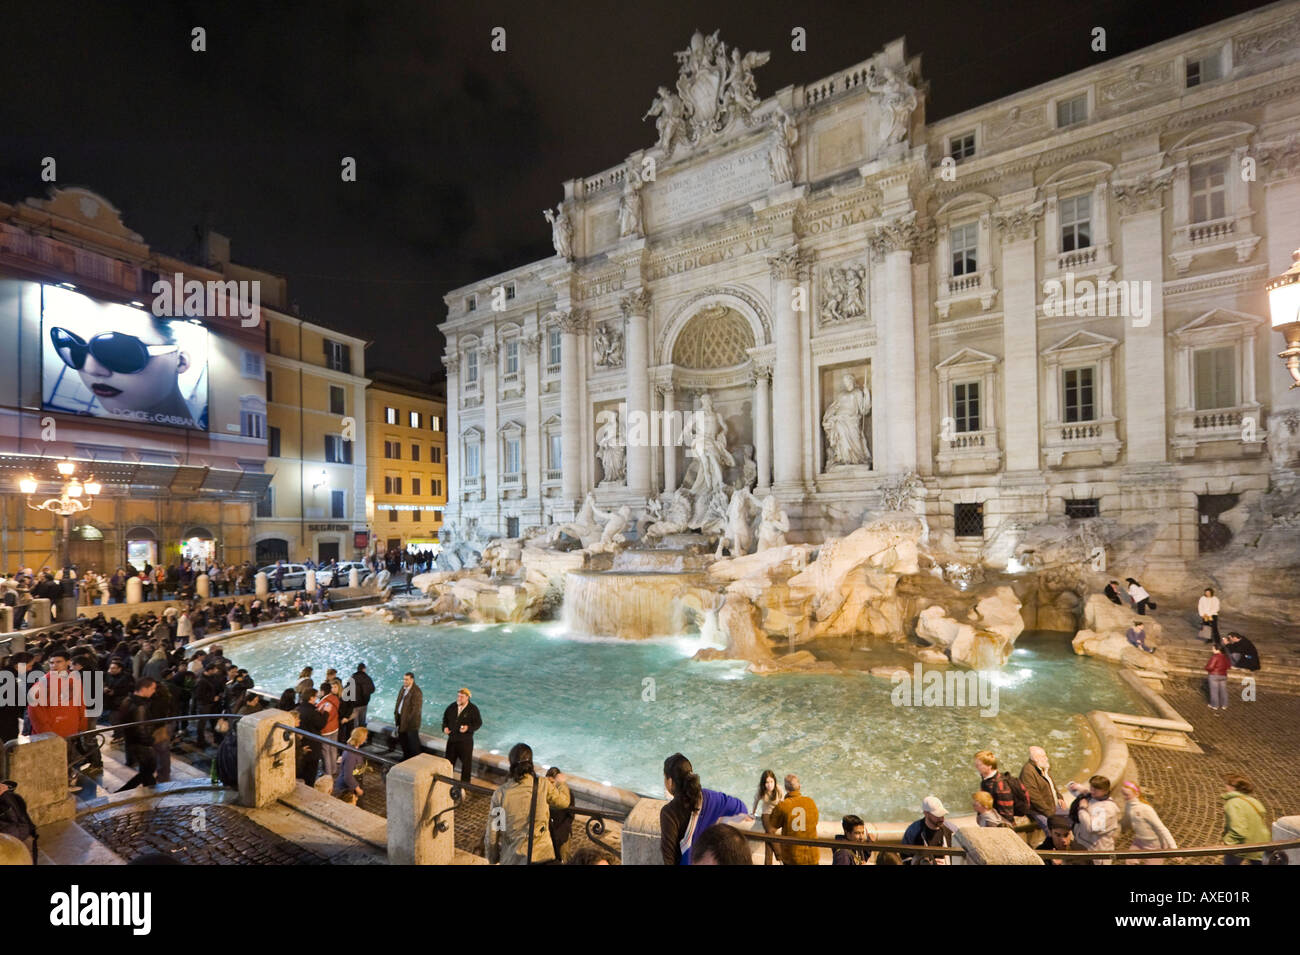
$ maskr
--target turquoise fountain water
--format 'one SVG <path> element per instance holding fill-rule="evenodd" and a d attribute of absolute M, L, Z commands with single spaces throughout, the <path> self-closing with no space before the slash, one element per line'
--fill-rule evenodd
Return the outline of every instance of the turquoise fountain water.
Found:
<path fill-rule="evenodd" d="M 797 773 L 827 819 L 852 811 L 871 819 L 901 821 L 916 817 L 921 798 L 936 793 L 954 814 L 967 812 L 976 781 L 971 758 L 980 748 L 1006 754 L 1017 774 L 1031 744 L 1045 746 L 1061 780 L 1086 762 L 1078 715 L 1092 708 L 1142 713 L 1146 709 L 1107 664 L 1073 655 L 1063 635 L 1023 636 L 1007 667 L 997 673 L 999 714 L 983 718 L 976 707 L 903 707 L 891 703 L 891 681 L 864 674 L 754 676 L 739 663 L 690 660 L 703 643 L 694 637 L 631 641 L 569 638 L 561 625 L 390 625 L 368 616 L 319 622 L 222 641 L 228 657 L 250 670 L 260 688 L 278 693 L 296 683 L 301 666 L 312 664 L 318 677 L 331 665 L 347 676 L 363 660 L 379 688 L 370 709 L 372 719 L 390 720 L 402 673 L 412 669 L 424 691 L 424 732 L 438 736 L 442 711 L 462 685 L 470 686 L 485 721 L 475 745 L 504 753 L 520 739 L 532 744 L 540 763 L 651 795 L 662 795 L 662 759 L 678 750 L 689 755 L 708 788 L 720 789 L 751 802 L 762 769 Z M 836 653 L 862 667 L 901 661 L 896 651 L 886 648 Z"/>

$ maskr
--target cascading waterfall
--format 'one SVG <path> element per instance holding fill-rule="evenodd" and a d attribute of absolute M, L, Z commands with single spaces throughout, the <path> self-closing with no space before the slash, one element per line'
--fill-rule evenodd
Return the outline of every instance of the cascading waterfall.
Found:
<path fill-rule="evenodd" d="M 584 571 L 566 573 L 563 607 L 566 628 L 575 635 L 610 636 L 633 640 L 686 633 L 691 623 L 688 608 L 699 609 L 700 601 L 694 590 L 704 583 L 704 575 L 692 572 L 672 573 L 624 570 Z"/>

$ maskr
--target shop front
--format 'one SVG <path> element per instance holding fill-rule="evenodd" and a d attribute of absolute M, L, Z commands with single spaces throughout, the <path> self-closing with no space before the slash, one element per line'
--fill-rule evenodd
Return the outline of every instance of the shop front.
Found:
<path fill-rule="evenodd" d="M 217 558 L 215 540 L 209 529 L 202 527 L 192 527 L 186 531 L 179 545 L 179 551 L 182 561 L 189 560 L 197 570 L 207 570 Z"/>

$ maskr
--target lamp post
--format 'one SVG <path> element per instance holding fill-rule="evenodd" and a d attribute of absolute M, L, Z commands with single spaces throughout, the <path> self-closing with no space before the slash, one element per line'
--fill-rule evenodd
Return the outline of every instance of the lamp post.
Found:
<path fill-rule="evenodd" d="M 1266 286 L 1273 329 L 1282 333 L 1288 347 L 1277 356 L 1282 358 L 1293 381 L 1291 388 L 1300 387 L 1300 248 L 1293 253 L 1293 263 L 1287 271 L 1269 281 Z"/>
<path fill-rule="evenodd" d="M 92 476 L 83 482 L 76 475 L 76 463 L 66 459 L 56 464 L 62 483 L 59 496 L 50 498 L 38 503 L 32 503 L 31 497 L 38 492 L 40 482 L 31 474 L 19 481 L 20 490 L 28 499 L 28 508 L 52 513 L 62 517 L 59 560 L 62 571 L 60 583 L 61 589 L 57 618 L 64 623 L 76 618 L 76 586 L 71 574 L 70 555 L 71 522 L 74 515 L 91 510 L 94 498 L 101 493 L 102 487 Z"/>

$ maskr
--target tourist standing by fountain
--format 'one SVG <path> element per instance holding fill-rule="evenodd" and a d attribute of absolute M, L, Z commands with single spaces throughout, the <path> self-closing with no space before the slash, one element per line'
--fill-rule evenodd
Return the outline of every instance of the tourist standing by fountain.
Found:
<path fill-rule="evenodd" d="M 564 809 L 571 804 L 571 796 L 564 773 L 538 778 L 534 770 L 532 749 L 527 744 L 517 743 L 509 752 L 509 779 L 492 794 L 485 838 L 485 849 L 489 864 L 530 865 L 530 844 L 532 864 L 556 862 L 556 856 L 549 834 L 549 813 L 551 808 Z"/>
<path fill-rule="evenodd" d="M 1198 602 L 1198 613 L 1201 619 L 1200 637 L 1204 642 L 1217 644 L 1221 643 L 1218 625 L 1218 619 L 1220 611 L 1220 602 L 1212 588 L 1206 588 Z"/>
<path fill-rule="evenodd" d="M 1122 828 L 1133 833 L 1131 848 L 1137 850 L 1166 849 L 1177 849 L 1177 843 L 1145 796 L 1138 784 L 1130 780 L 1125 782 L 1122 787 L 1126 798 L 1125 814 L 1122 821 Z M 1163 865 L 1165 861 L 1163 857 L 1143 860 L 1133 859 L 1127 860 L 1129 864 Z"/>
<path fill-rule="evenodd" d="M 469 783 L 471 776 L 473 735 L 483 724 L 478 708 L 470 701 L 471 695 L 469 688 L 463 687 L 458 692 L 456 702 L 448 706 L 444 712 L 442 723 L 443 732 L 447 735 L 445 754 L 454 774 L 457 759 L 461 762 L 461 780 Z"/>
<path fill-rule="evenodd" d="M 786 797 L 773 810 L 771 820 L 773 826 L 780 829 L 782 835 L 806 838 L 816 838 L 819 815 L 815 801 L 802 793 L 800 781 L 796 774 L 790 773 L 785 776 Z M 821 850 L 815 847 L 781 845 L 779 852 L 783 865 L 819 865 Z"/>
<path fill-rule="evenodd" d="M 394 720 L 405 760 L 421 752 L 422 747 L 419 738 L 419 731 L 422 720 L 422 691 L 416 683 L 413 672 L 407 672 L 403 677 L 403 685 L 395 705 Z"/>
<path fill-rule="evenodd" d="M 375 684 L 366 671 L 366 664 L 362 662 L 357 664 L 356 670 L 350 678 L 348 687 L 349 693 L 355 703 L 353 714 L 355 725 L 359 728 L 365 728 L 368 704 L 375 690 Z"/>
<path fill-rule="evenodd" d="M 741 816 L 750 818 L 742 801 L 724 793 L 703 789 L 699 776 L 693 772 L 692 764 L 682 753 L 675 753 L 664 761 L 665 788 L 671 800 L 661 810 L 661 849 L 665 865 L 690 865 L 691 849 L 696 833 L 702 833 L 720 819 L 729 816 Z M 815 807 L 813 817 L 815 826 Z"/>
<path fill-rule="evenodd" d="M 765 832 L 774 832 L 770 819 L 772 811 L 785 797 L 778 784 L 774 771 L 767 769 L 761 775 L 755 801 L 750 814 L 760 818 Z M 765 865 L 773 865 L 773 852 L 770 843 L 765 843 Z"/>

